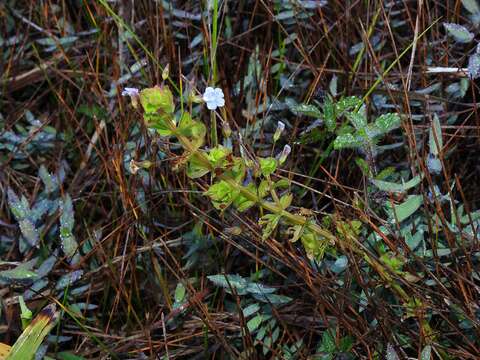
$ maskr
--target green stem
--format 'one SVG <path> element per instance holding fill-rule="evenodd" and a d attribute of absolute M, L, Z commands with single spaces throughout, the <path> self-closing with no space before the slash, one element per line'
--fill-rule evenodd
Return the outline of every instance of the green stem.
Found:
<path fill-rule="evenodd" d="M 274 214 L 279 214 L 289 223 L 293 225 L 299 225 L 307 227 L 321 237 L 326 239 L 332 243 L 338 243 L 339 239 L 329 231 L 324 229 L 317 224 L 313 223 L 303 216 L 291 213 L 283 209 L 277 204 L 267 201 L 259 197 L 257 193 L 251 191 L 228 176 L 221 174 L 216 177 L 226 182 L 233 188 L 237 190 L 247 199 L 255 203 L 260 207 Z M 379 261 L 370 256 L 364 245 L 357 239 L 353 236 L 349 236 L 341 245 L 346 247 L 354 253 L 363 257 L 366 261 L 395 292 L 407 303 L 410 298 L 400 285 L 391 276 L 387 267 Z M 206 167 L 211 171 L 215 170 L 205 154 L 193 145 L 188 138 L 178 133 L 175 125 L 172 120 L 170 123 L 170 129 L 180 142 L 183 148 L 189 153 L 197 155 L 197 159 Z"/>

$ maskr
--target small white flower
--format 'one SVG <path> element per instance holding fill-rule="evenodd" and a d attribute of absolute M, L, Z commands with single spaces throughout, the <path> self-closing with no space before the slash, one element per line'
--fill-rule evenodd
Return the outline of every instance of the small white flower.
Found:
<path fill-rule="evenodd" d="M 137 88 L 131 88 L 127 87 L 122 91 L 121 95 L 124 96 L 128 96 L 132 98 L 134 97 L 138 97 L 139 95 L 139 89 Z"/>
<path fill-rule="evenodd" d="M 203 99 L 206 103 L 209 110 L 216 110 L 218 106 L 219 107 L 223 107 L 225 104 L 224 95 L 222 89 L 219 88 L 207 87 L 203 95 Z"/>

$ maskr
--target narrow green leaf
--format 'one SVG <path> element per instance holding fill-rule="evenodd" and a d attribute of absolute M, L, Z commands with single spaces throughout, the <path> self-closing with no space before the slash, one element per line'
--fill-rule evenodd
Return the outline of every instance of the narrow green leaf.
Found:
<path fill-rule="evenodd" d="M 24 264 L 22 264 L 13 269 L 8 270 L 0 271 L 0 280 L 6 281 L 6 282 L 11 284 L 16 282 L 27 283 L 36 280 L 39 276 L 34 272 L 25 268 Z"/>
<path fill-rule="evenodd" d="M 435 113 L 434 115 L 431 126 L 430 125 L 429 136 L 429 143 L 430 153 L 436 156 L 438 156 L 440 152 L 443 147 L 442 132 L 441 125 L 438 117 Z M 438 147 L 437 145 L 438 142 Z"/>
<path fill-rule="evenodd" d="M 422 178 L 422 176 L 418 175 L 406 182 L 401 184 L 384 181 L 380 180 L 372 179 L 371 182 L 382 191 L 393 192 L 404 192 L 416 186 L 421 182 Z"/>
<path fill-rule="evenodd" d="M 413 195 L 408 198 L 405 202 L 399 205 L 394 205 L 393 210 L 396 215 L 396 219 L 401 222 L 409 217 L 418 210 L 418 209 L 423 203 L 423 197 L 420 195 Z"/>
<path fill-rule="evenodd" d="M 30 360 L 34 358 L 35 354 L 45 338 L 54 326 L 59 316 L 59 315 L 55 310 L 55 305 L 52 304 L 44 308 L 24 331 L 20 336 L 12 347 L 9 354 L 5 360 Z"/>
<path fill-rule="evenodd" d="M 256 316 L 251 319 L 247 322 L 247 327 L 250 333 L 252 333 L 257 330 L 261 323 L 263 322 L 264 318 L 261 314 L 257 314 Z"/>

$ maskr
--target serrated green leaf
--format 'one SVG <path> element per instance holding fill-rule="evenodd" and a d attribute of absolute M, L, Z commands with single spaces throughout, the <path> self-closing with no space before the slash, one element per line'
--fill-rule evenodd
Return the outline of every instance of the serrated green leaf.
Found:
<path fill-rule="evenodd" d="M 468 30 L 464 27 L 464 26 L 452 23 L 445 23 L 443 24 L 448 34 L 453 37 L 456 42 L 463 43 L 468 43 L 472 41 L 475 35 Z"/>
<path fill-rule="evenodd" d="M 350 122 L 357 130 L 362 129 L 367 125 L 367 120 L 366 116 L 365 111 L 359 111 L 357 112 L 348 112 L 347 111 L 346 116 Z"/>
<path fill-rule="evenodd" d="M 327 128 L 328 131 L 332 132 L 335 130 L 336 126 L 336 120 L 335 106 L 331 100 L 330 98 L 327 98 L 324 103 L 322 108 L 323 110 L 323 119 Z"/>
<path fill-rule="evenodd" d="M 346 134 L 342 134 L 338 135 L 334 142 L 334 149 L 339 150 L 339 149 L 350 148 L 356 148 L 361 147 L 364 145 L 365 141 L 362 137 L 353 135 L 354 134 L 348 133 L 344 133 Z"/>
<path fill-rule="evenodd" d="M 384 114 L 380 116 L 376 119 L 374 123 L 377 128 L 384 134 L 391 131 L 392 130 L 399 127 L 401 123 L 401 120 L 399 115 L 394 113 L 390 113 L 388 114 Z"/>
<path fill-rule="evenodd" d="M 323 332 L 322 337 L 321 343 L 318 349 L 317 348 L 317 352 L 323 352 L 329 354 L 330 354 L 334 353 L 336 349 L 335 334 L 335 330 L 329 329 L 327 329 L 327 330 Z"/>
<path fill-rule="evenodd" d="M 259 159 L 260 169 L 263 176 L 268 176 L 275 172 L 275 171 L 277 167 L 277 162 L 274 158 L 270 157 L 266 157 L 268 158 L 261 158 Z"/>

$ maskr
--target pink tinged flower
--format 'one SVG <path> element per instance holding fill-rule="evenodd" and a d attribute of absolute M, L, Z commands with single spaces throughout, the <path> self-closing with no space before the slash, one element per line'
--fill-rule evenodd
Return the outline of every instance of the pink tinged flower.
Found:
<path fill-rule="evenodd" d="M 224 95 L 222 89 L 219 88 L 207 87 L 204 93 L 202 99 L 206 102 L 208 110 L 216 110 L 218 106 L 219 107 L 223 107 L 225 104 Z"/>

